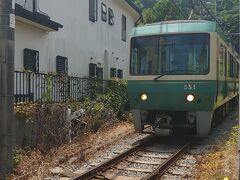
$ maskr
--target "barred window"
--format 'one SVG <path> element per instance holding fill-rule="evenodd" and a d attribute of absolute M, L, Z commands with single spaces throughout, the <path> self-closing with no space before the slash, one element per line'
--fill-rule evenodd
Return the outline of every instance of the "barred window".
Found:
<path fill-rule="evenodd" d="M 98 10 L 97 12 L 98 6 L 98 0 L 89 0 L 89 20 L 93 22 L 97 21 L 97 14 Z"/>
<path fill-rule="evenodd" d="M 68 58 L 66 57 L 60 56 L 56 56 L 56 72 L 60 74 L 68 74 Z"/>
<path fill-rule="evenodd" d="M 103 80 L 103 68 L 101 67 L 97 67 L 97 64 L 91 63 L 89 65 L 89 77 L 95 77 L 99 79 L 99 80 Z"/>
<path fill-rule="evenodd" d="M 104 68 L 98 67 L 96 69 L 96 76 L 99 80 L 103 80 L 103 69 Z"/>
<path fill-rule="evenodd" d="M 110 78 L 112 78 L 116 77 L 116 68 L 111 68 L 110 71 Z"/>
<path fill-rule="evenodd" d="M 107 20 L 107 8 L 105 4 L 103 2 L 101 5 L 101 17 L 104 22 L 108 21 Z"/>
<path fill-rule="evenodd" d="M 34 72 L 38 72 L 39 70 L 39 51 L 34 50 L 25 48 L 24 51 L 24 69 L 27 70 Z"/>
<path fill-rule="evenodd" d="M 110 25 L 114 25 L 114 14 L 112 9 L 110 8 L 108 8 L 108 22 Z"/>
<path fill-rule="evenodd" d="M 123 79 L 123 70 L 119 69 L 117 71 L 117 76 L 119 79 Z"/>
<path fill-rule="evenodd" d="M 92 63 L 90 63 L 89 66 L 89 77 L 95 77 L 96 75 L 96 69 L 97 65 Z"/>
<path fill-rule="evenodd" d="M 122 41 L 126 42 L 126 16 L 122 15 Z"/>

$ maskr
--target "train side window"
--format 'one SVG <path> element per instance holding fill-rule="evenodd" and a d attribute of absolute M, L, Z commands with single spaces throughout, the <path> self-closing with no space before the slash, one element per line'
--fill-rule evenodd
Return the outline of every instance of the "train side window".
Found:
<path fill-rule="evenodd" d="M 235 67 L 236 65 L 236 78 L 238 78 L 238 63 L 239 62 L 235 61 L 236 62 Z"/>
<path fill-rule="evenodd" d="M 237 61 L 237 78 L 239 78 L 239 63 Z"/>
<path fill-rule="evenodd" d="M 222 42 L 218 48 L 218 56 L 219 60 L 218 58 L 219 62 L 219 67 L 220 75 L 223 76 L 224 74 L 224 65 L 223 60 L 224 52 L 223 45 Z"/>
<path fill-rule="evenodd" d="M 234 77 L 234 60 L 232 54 L 231 57 L 231 77 Z"/>
<path fill-rule="evenodd" d="M 234 78 L 236 77 L 236 73 L 234 72 L 236 72 L 235 67 L 236 67 L 235 62 L 233 57 L 233 61 L 232 65 L 233 63 L 232 68 L 233 74 L 232 74 Z"/>
<path fill-rule="evenodd" d="M 235 77 L 235 64 L 234 57 L 232 57 L 233 66 L 232 64 L 233 68 L 233 77 Z"/>
<path fill-rule="evenodd" d="M 235 79 L 237 76 L 237 65 L 235 57 L 234 59 L 234 65 L 233 63 L 234 71 L 234 75 L 233 75 Z"/>
<path fill-rule="evenodd" d="M 229 54 L 229 77 L 232 77 L 232 57 L 230 53 Z"/>
<path fill-rule="evenodd" d="M 234 56 L 230 55 L 230 76 L 233 77 L 233 57 Z"/>
<path fill-rule="evenodd" d="M 230 53 L 228 52 L 226 53 L 228 54 L 227 57 L 228 55 L 227 60 L 227 77 L 230 77 Z"/>
<path fill-rule="evenodd" d="M 224 51 L 224 74 L 226 78 L 227 75 L 227 50 L 225 46 Z"/>
<path fill-rule="evenodd" d="M 236 60 L 237 59 L 233 58 L 234 66 L 234 78 L 238 77 L 237 76 L 237 65 Z"/>

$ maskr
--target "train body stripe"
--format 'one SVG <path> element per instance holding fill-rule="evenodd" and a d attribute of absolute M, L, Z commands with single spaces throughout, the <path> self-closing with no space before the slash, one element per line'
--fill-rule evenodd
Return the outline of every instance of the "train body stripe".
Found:
<path fill-rule="evenodd" d="M 160 110 L 179 111 L 208 111 L 213 110 L 220 106 L 223 103 L 236 96 L 238 92 L 238 88 L 234 88 L 235 81 L 219 81 L 219 88 L 217 92 L 217 80 L 210 80 L 196 81 L 192 80 L 178 81 L 174 80 L 172 81 L 128 81 L 128 88 L 130 103 L 132 109 Z M 185 97 L 189 94 L 193 94 L 195 96 L 195 100 L 192 102 L 187 102 Z M 148 100 L 143 102 L 139 98 L 141 93 L 146 93 L 148 96 Z"/>

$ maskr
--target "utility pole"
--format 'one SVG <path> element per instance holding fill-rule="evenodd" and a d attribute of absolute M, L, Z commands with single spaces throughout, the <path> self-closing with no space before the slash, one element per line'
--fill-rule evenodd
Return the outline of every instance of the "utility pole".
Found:
<path fill-rule="evenodd" d="M 14 37 L 15 31 L 15 11 L 14 13 L 15 5 L 15 0 L 0 0 L 0 179 L 6 179 L 7 174 L 12 172 L 13 168 L 13 133 L 14 121 L 13 117 L 14 97 L 14 46 L 15 35 Z"/>

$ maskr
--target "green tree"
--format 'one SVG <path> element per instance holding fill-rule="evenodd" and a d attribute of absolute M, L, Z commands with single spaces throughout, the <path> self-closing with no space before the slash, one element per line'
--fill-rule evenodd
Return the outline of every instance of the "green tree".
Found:
<path fill-rule="evenodd" d="M 232 43 L 236 50 L 239 50 L 239 39 L 237 35 L 232 33 L 239 33 L 239 0 L 180 0 L 132 0 L 143 10 L 143 19 L 141 23 L 145 24 L 149 23 L 153 23 L 162 21 L 173 20 L 188 19 L 190 16 L 190 19 L 200 19 L 213 21 L 217 20 L 224 29 L 227 35 L 227 39 Z M 212 16 L 216 17 L 215 20 Z M 211 13 L 209 15 L 208 11 Z M 205 6 L 207 9 L 206 11 Z"/>
<path fill-rule="evenodd" d="M 151 8 L 157 1 L 158 0 L 133 0 L 137 6 L 141 9 L 147 8 Z"/>

